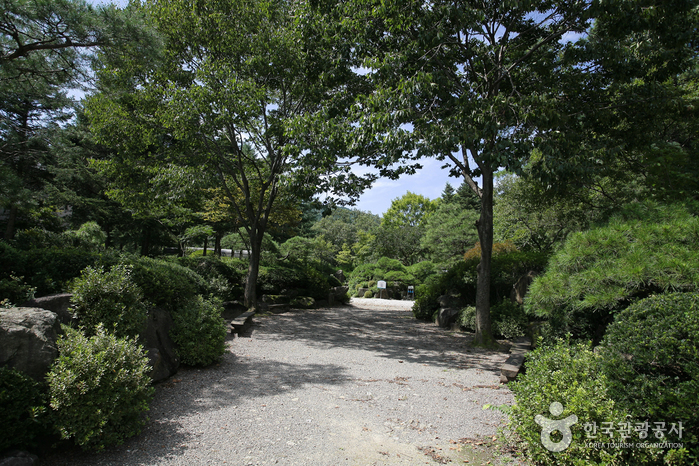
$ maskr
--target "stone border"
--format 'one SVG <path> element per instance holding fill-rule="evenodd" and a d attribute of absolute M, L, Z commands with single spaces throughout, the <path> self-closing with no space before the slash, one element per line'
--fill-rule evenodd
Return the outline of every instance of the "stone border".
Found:
<path fill-rule="evenodd" d="M 505 383 L 514 380 L 520 371 L 526 355 L 531 350 L 532 346 L 531 340 L 526 336 L 524 337 L 520 337 L 513 341 L 512 347 L 510 349 L 510 355 L 501 368 L 500 382 Z"/>

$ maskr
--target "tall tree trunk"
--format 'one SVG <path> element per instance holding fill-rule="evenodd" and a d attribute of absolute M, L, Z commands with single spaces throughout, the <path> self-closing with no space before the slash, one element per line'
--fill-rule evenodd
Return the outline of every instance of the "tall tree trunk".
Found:
<path fill-rule="evenodd" d="M 18 209 L 16 205 L 13 205 L 10 209 L 6 230 L 4 234 L 4 240 L 7 241 L 11 240 L 14 236 L 15 232 L 15 225 Z"/>
<path fill-rule="evenodd" d="M 220 258 L 222 254 L 221 247 L 221 240 L 223 235 L 222 234 L 217 232 L 215 235 L 214 250 L 214 255 Z"/>
<path fill-rule="evenodd" d="M 491 271 L 493 236 L 493 170 L 488 167 L 482 170 L 482 185 L 481 212 L 477 227 L 481 250 L 481 259 L 477 269 L 478 274 L 476 298 L 476 331 L 473 345 L 484 346 L 495 346 L 495 341 L 492 333 L 490 313 L 490 293 Z"/>
<path fill-rule="evenodd" d="M 250 231 L 250 245 L 251 249 L 249 255 L 249 265 L 246 283 L 244 293 L 244 305 L 249 309 L 255 308 L 257 304 L 256 286 L 259 273 L 259 269 L 261 253 L 261 245 L 264 232 L 261 232 L 257 227 L 252 227 Z"/>
<path fill-rule="evenodd" d="M 207 255 L 208 241 L 208 237 L 205 237 L 204 240 L 203 252 L 203 256 L 205 256 Z"/>

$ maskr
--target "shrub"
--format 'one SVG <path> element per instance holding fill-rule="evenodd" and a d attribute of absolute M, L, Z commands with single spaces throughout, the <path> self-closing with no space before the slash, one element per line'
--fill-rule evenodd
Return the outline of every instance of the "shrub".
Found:
<path fill-rule="evenodd" d="M 475 332 L 475 328 L 476 310 L 475 306 L 467 306 L 461 310 L 458 320 L 460 326 L 470 331 Z"/>
<path fill-rule="evenodd" d="M 298 291 L 300 295 L 310 296 L 317 300 L 326 299 L 330 288 L 327 276 L 312 267 L 289 266 L 275 265 L 273 266 L 261 267 L 258 279 L 258 292 L 265 294 L 282 294 L 290 290 L 294 290 Z"/>
<path fill-rule="evenodd" d="M 80 277 L 74 280 L 72 288 L 72 302 L 75 306 L 75 314 L 88 336 L 94 335 L 99 324 L 103 324 L 107 330 L 121 337 L 136 337 L 144 330 L 147 318 L 147 310 L 142 301 L 143 297 L 142 291 L 131 279 L 131 266 L 117 265 L 107 272 L 102 268 L 86 267 Z"/>
<path fill-rule="evenodd" d="M 669 442 L 682 443 L 691 451 L 695 461 L 699 460 L 699 352 L 697 345 L 699 338 L 699 293 L 672 293 L 650 297 L 633 304 L 615 316 L 615 321 L 608 328 L 601 346 L 604 370 L 610 382 L 610 394 L 637 419 L 670 423 L 681 422 L 685 430 L 681 439 L 668 433 L 666 437 Z"/>
<path fill-rule="evenodd" d="M 36 289 L 24 281 L 24 277 L 17 277 L 11 274 L 8 278 L 0 279 L 0 307 L 10 307 L 21 304 L 26 301 L 34 298 Z"/>
<path fill-rule="evenodd" d="M 526 315 L 522 306 L 509 300 L 508 298 L 504 298 L 501 302 L 491 307 L 491 318 L 494 334 L 509 339 L 524 335 L 526 334 L 526 330 L 529 320 Z"/>
<path fill-rule="evenodd" d="M 64 335 L 58 339 L 59 356 L 47 376 L 54 425 L 63 439 L 71 439 L 85 450 L 98 449 L 122 443 L 125 439 L 139 433 L 145 422 L 143 414 L 147 410 L 154 393 L 148 373 L 150 369 L 143 348 L 134 340 L 126 338 L 122 339 L 106 332 L 102 326 L 98 326 L 95 335 L 89 338 L 78 331 L 64 326 Z"/>
<path fill-rule="evenodd" d="M 243 292 L 242 284 L 244 275 L 237 266 L 239 264 L 229 261 L 224 261 L 215 256 L 188 256 L 175 259 L 177 263 L 192 270 L 204 279 L 207 287 L 207 294 L 228 301 L 240 298 Z"/>
<path fill-rule="evenodd" d="M 149 258 L 142 256 L 130 256 L 123 259 L 122 263 L 132 267 L 131 278 L 146 294 L 147 300 L 154 305 L 173 311 L 199 294 L 206 293 L 207 287 L 205 280 L 194 271 L 175 263 L 166 260 Z"/>
<path fill-rule="evenodd" d="M 47 400 L 40 384 L 21 372 L 7 367 L 0 367 L 0 412 L 0 452 L 10 448 L 27 448 L 35 445 L 34 439 L 46 432 L 45 417 L 47 409 Z"/>
<path fill-rule="evenodd" d="M 577 337 L 599 340 L 616 312 L 625 308 L 634 301 L 659 292 L 696 290 L 699 286 L 699 227 L 699 218 L 693 216 L 683 207 L 657 207 L 639 203 L 613 219 L 605 226 L 571 235 L 560 250 L 552 257 L 546 272 L 535 279 L 525 302 L 526 311 L 550 320 L 553 331 L 559 334 L 570 332 Z"/>
<path fill-rule="evenodd" d="M 390 286 L 395 292 L 406 291 L 408 285 L 415 283 L 415 278 L 409 273 L 407 268 L 398 260 L 382 257 L 375 263 L 366 263 L 355 268 L 349 278 L 349 286 L 352 293 L 359 288 L 364 287 L 374 287 L 380 279 L 391 283 Z"/>
<path fill-rule="evenodd" d="M 603 422 L 617 423 L 627 421 L 627 412 L 617 406 L 608 391 L 607 379 L 601 372 L 601 357 L 593 352 L 589 344 L 571 344 L 560 339 L 551 346 L 541 346 L 527 355 L 526 372 L 508 385 L 515 395 L 515 402 L 509 411 L 509 428 L 522 443 L 528 455 L 536 464 L 549 465 L 574 465 L 603 464 L 607 465 L 638 464 L 653 453 L 645 449 L 599 449 L 586 445 L 590 441 L 607 442 L 620 441 L 597 432 L 598 440 L 587 440 L 585 425 L 601 427 Z M 550 451 L 541 444 L 542 427 L 534 421 L 537 414 L 552 419 L 562 419 L 572 415 L 577 416 L 577 422 L 571 427 L 572 441 L 568 449 L 555 453 Z M 552 415 L 550 409 L 553 402 L 562 403 L 564 410 L 559 416 Z M 634 431 L 632 438 L 625 440 L 630 443 L 638 441 L 638 436 Z M 552 441 L 560 440 L 560 434 L 554 434 Z"/>
<path fill-rule="evenodd" d="M 374 293 L 371 291 L 369 290 L 364 293 L 364 298 L 372 298 Z"/>
<path fill-rule="evenodd" d="M 225 341 L 227 330 L 226 324 L 221 316 L 222 307 L 219 301 L 208 301 L 197 295 L 173 313 L 173 326 L 170 332 L 170 336 L 177 346 L 177 351 L 182 363 L 193 366 L 207 366 L 218 360 L 225 351 Z"/>

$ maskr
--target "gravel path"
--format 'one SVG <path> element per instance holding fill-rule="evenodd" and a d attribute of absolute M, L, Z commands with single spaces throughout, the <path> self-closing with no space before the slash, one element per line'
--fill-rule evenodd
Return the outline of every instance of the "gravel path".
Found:
<path fill-rule="evenodd" d="M 394 465 L 434 464 L 433 456 L 454 456 L 453 441 L 495 434 L 504 417 L 497 411 L 482 409 L 485 404 L 499 405 L 513 402 L 511 391 L 499 384 L 499 370 L 507 354 L 469 349 L 470 335 L 449 332 L 411 318 L 409 302 L 355 299 L 350 306 L 255 317 L 252 329 L 245 336 L 229 339 L 229 350 L 220 363 L 206 369 L 183 369 L 168 381 L 157 386 L 157 394 L 151 408 L 150 419 L 142 434 L 121 446 L 96 454 L 66 453 L 43 459 L 43 465 L 286 465 Z"/>

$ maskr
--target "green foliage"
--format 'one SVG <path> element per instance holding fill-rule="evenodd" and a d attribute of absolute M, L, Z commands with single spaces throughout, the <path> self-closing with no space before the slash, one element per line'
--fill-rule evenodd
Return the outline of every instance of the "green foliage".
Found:
<path fill-rule="evenodd" d="M 667 433 L 667 441 L 684 443 L 685 448 L 691 451 L 695 461 L 699 458 L 699 407 L 696 402 L 699 398 L 699 350 L 697 346 L 699 339 L 699 293 L 670 293 L 650 297 L 637 302 L 615 315 L 615 320 L 608 328 L 601 345 L 602 367 L 610 382 L 609 393 L 623 408 L 628 410 L 636 419 L 666 422 L 669 429 L 670 423 L 682 422 L 684 430 L 681 440 L 676 434 Z"/>
<path fill-rule="evenodd" d="M 168 310 L 173 311 L 190 300 L 197 294 L 206 293 L 207 285 L 204 279 L 194 271 L 176 263 L 160 259 L 154 259 L 142 256 L 131 256 L 123 258 L 123 263 L 132 267 L 131 278 L 146 294 L 146 299 L 154 305 Z"/>
<path fill-rule="evenodd" d="M 383 280 L 387 282 L 387 288 L 396 293 L 406 291 L 408 286 L 416 283 L 416 279 L 399 260 L 386 257 L 382 257 L 375 263 L 365 263 L 355 268 L 349 277 L 349 285 L 350 293 L 354 294 L 357 289 L 364 287 L 374 287 L 379 280 Z"/>
<path fill-rule="evenodd" d="M 477 281 L 477 269 L 480 259 L 480 255 L 473 252 L 467 252 L 469 259 L 458 262 L 445 273 L 431 276 L 424 285 L 416 288 L 416 301 L 413 307 L 413 313 L 417 318 L 429 320 L 438 308 L 438 297 L 446 294 L 459 295 L 465 305 L 475 305 Z M 491 267 L 491 289 L 490 300 L 491 304 L 496 304 L 509 297 L 512 287 L 520 277 L 531 271 L 542 271 L 546 265 L 549 254 L 532 251 L 519 251 L 511 245 L 500 248 L 494 248 Z M 511 333 L 513 329 L 513 320 L 508 318 L 508 328 L 507 333 Z"/>
<path fill-rule="evenodd" d="M 583 424 L 596 422 L 598 427 L 604 422 L 625 422 L 627 412 L 618 407 L 608 391 L 607 379 L 601 372 L 601 357 L 587 344 L 573 344 L 560 340 L 549 346 L 540 346 L 527 355 L 525 372 L 508 385 L 515 395 L 515 402 L 509 411 L 509 427 L 518 440 L 523 441 L 528 457 L 539 465 L 573 465 L 580 466 L 592 464 L 621 465 L 638 463 L 629 455 L 646 455 L 645 449 L 596 449 L 588 446 Z M 551 452 L 542 445 L 541 436 L 542 428 L 534 421 L 537 414 L 552 419 L 561 419 L 571 415 L 577 416 L 578 420 L 571 428 L 573 438 L 569 448 L 557 453 Z M 552 416 L 549 410 L 553 402 L 562 403 L 564 410 L 559 416 Z M 631 438 L 627 442 L 639 441 Z"/>
<path fill-rule="evenodd" d="M 422 261 L 415 264 L 411 265 L 406 268 L 408 274 L 415 278 L 415 283 L 410 283 L 411 285 L 416 286 L 423 283 L 431 276 L 437 273 L 437 266 L 431 261 Z"/>
<path fill-rule="evenodd" d="M 221 316 L 222 308 L 220 301 L 206 301 L 201 296 L 197 296 L 183 304 L 173 314 L 173 326 L 170 332 L 170 336 L 177 346 L 177 352 L 182 363 L 193 366 L 207 366 L 217 361 L 225 351 L 225 341 L 227 330 L 226 324 Z"/>
<path fill-rule="evenodd" d="M 493 333 L 507 339 L 510 339 L 525 335 L 529 320 L 522 306 L 513 302 L 509 298 L 504 298 L 501 302 L 491 307 L 491 317 L 493 325 Z"/>
<path fill-rule="evenodd" d="M 451 202 L 442 199 L 437 209 L 426 221 L 424 236 L 420 239 L 422 247 L 429 252 L 430 259 L 446 268 L 460 260 L 464 253 L 478 241 L 478 236 L 475 224 L 479 216 L 478 210 L 474 208 L 470 209 L 464 208 L 459 197 L 453 194 Z"/>
<path fill-rule="evenodd" d="M 147 309 L 143 302 L 143 292 L 131 279 L 131 266 L 117 265 L 106 271 L 102 268 L 96 268 L 88 267 L 83 270 L 80 277 L 73 282 L 71 292 L 73 293 L 72 302 L 75 306 L 74 312 L 87 336 L 91 336 L 95 334 L 97 328 L 102 325 L 110 332 L 120 337 L 126 337 L 135 338 L 144 330 L 147 318 Z"/>
<path fill-rule="evenodd" d="M 80 271 L 89 266 L 109 266 L 117 262 L 117 258 L 114 252 L 106 252 L 101 254 L 67 246 L 22 250 L 0 241 L 0 280 L 9 280 L 4 285 L 9 288 L 8 292 L 15 292 L 15 304 L 20 304 L 21 297 L 17 293 L 21 294 L 33 287 L 37 296 L 43 296 L 54 293 L 66 291 L 68 283 L 74 278 L 80 275 Z M 8 282 L 16 281 L 11 276 L 24 277 L 25 284 L 17 283 L 13 284 Z"/>
<path fill-rule="evenodd" d="M 330 287 L 327 275 L 320 272 L 312 267 L 293 266 L 279 265 L 261 268 L 258 280 L 258 290 L 265 294 L 284 294 L 292 290 L 298 291 L 300 295 L 312 297 L 317 300 L 327 299 L 327 295 Z"/>
<path fill-rule="evenodd" d="M 367 290 L 364 294 L 363 298 L 373 298 L 373 292 L 369 290 Z"/>
<path fill-rule="evenodd" d="M 47 376 L 53 423 L 63 439 L 71 439 L 85 450 L 100 449 L 112 445 L 121 444 L 127 438 L 139 433 L 145 422 L 143 413 L 147 411 L 154 392 L 149 375 L 150 368 L 143 349 L 135 340 L 118 338 L 106 332 L 100 325 L 93 336 L 88 338 L 76 330 L 63 326 L 65 334 L 58 340 L 59 355 Z"/>
<path fill-rule="evenodd" d="M 699 261 L 699 218 L 692 216 L 683 206 L 658 206 L 650 204 L 633 204 L 611 220 L 608 225 L 583 232 L 572 234 L 561 249 L 553 256 L 545 273 L 534 280 L 525 303 L 528 312 L 549 319 L 554 333 L 572 332 L 576 337 L 600 339 L 606 325 L 611 322 L 613 313 L 626 307 L 634 300 L 659 292 L 695 290 L 699 285 L 699 270 L 696 266 Z"/>
<path fill-rule="evenodd" d="M 458 320 L 460 326 L 472 332 L 476 331 L 475 330 L 476 316 L 476 310 L 475 306 L 467 306 L 461 310 Z"/>
<path fill-rule="evenodd" d="M 175 259 L 177 263 L 192 270 L 202 277 L 208 289 L 208 294 L 226 301 L 237 299 L 242 295 L 242 282 L 244 278 L 244 271 L 240 269 L 240 264 L 235 260 L 223 260 L 213 256 L 208 256 L 198 257 L 188 256 Z"/>
<path fill-rule="evenodd" d="M 17 277 L 11 274 L 8 278 L 0 279 L 0 307 L 10 307 L 21 304 L 26 301 L 34 298 L 36 289 L 24 281 L 24 277 Z"/>
<path fill-rule="evenodd" d="M 0 367 L 0 404 L 3 408 L 0 412 L 0 453 L 10 448 L 27 448 L 35 445 L 35 438 L 46 433 L 46 421 L 45 416 L 48 404 L 46 396 L 41 385 L 21 372 L 7 367 Z"/>

